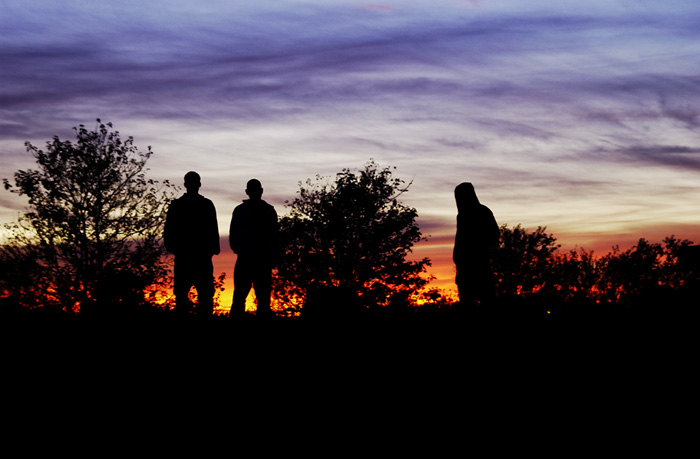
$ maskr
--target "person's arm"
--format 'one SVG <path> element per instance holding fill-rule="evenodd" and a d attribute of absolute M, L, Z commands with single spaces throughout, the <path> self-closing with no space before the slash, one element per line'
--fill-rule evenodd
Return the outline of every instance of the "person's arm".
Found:
<path fill-rule="evenodd" d="M 220 242 L 218 225 L 218 221 L 215 207 L 212 202 L 210 211 L 211 215 L 212 228 L 211 232 L 212 236 L 212 250 L 214 256 L 220 254 Z"/>
<path fill-rule="evenodd" d="M 274 208 L 275 207 L 270 206 L 270 214 L 271 236 L 271 255 L 273 259 L 277 259 L 281 254 L 281 243 L 279 233 L 279 229 L 278 216 Z"/>
<path fill-rule="evenodd" d="M 489 208 L 488 213 L 490 217 L 490 225 L 489 229 L 491 240 L 491 247 L 496 247 L 499 245 L 500 237 L 500 229 L 490 209 Z"/>
<path fill-rule="evenodd" d="M 175 200 L 169 206 L 166 216 L 166 220 L 164 226 L 164 230 L 163 234 L 164 244 L 168 252 L 175 254 L 177 250 L 177 240 L 176 215 L 177 213 Z"/>
<path fill-rule="evenodd" d="M 235 208 L 232 214 L 232 216 L 229 231 L 229 244 L 234 253 L 238 254 L 239 252 L 240 239 L 239 230 L 238 216 L 239 212 L 238 208 Z"/>

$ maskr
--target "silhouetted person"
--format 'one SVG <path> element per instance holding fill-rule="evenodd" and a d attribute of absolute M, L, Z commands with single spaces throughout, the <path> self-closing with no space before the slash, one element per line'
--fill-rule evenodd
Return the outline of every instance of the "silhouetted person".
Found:
<path fill-rule="evenodd" d="M 215 207 L 212 201 L 198 194 L 201 183 L 200 176 L 195 172 L 188 172 L 184 178 L 185 194 L 171 203 L 168 209 L 164 232 L 164 241 L 167 250 L 175 255 L 174 278 L 174 292 L 176 299 L 176 311 L 183 314 L 191 311 L 192 305 L 188 298 L 189 291 L 194 285 L 198 296 L 197 314 L 203 317 L 209 317 L 213 310 L 214 280 L 212 256 L 220 254 L 220 245 L 218 225 Z"/>
<path fill-rule="evenodd" d="M 270 299 L 272 287 L 272 272 L 273 262 L 277 255 L 279 248 L 278 219 L 274 207 L 262 200 L 263 189 L 260 182 L 254 178 L 247 182 L 246 194 L 250 197 L 233 210 L 229 234 L 229 240 L 231 248 L 237 256 L 234 272 L 234 289 L 232 306 L 230 314 L 232 317 L 244 313 L 246 299 L 251 289 L 254 289 L 257 300 L 257 317 L 266 317 L 270 315 Z"/>
<path fill-rule="evenodd" d="M 456 266 L 456 281 L 460 302 L 465 305 L 483 304 L 492 300 L 495 295 L 495 282 L 491 266 L 491 259 L 493 250 L 498 244 L 500 236 L 499 228 L 490 209 L 479 202 L 472 184 L 465 182 L 455 187 L 455 198 L 458 209 L 456 234 L 453 255 L 453 259 Z"/>

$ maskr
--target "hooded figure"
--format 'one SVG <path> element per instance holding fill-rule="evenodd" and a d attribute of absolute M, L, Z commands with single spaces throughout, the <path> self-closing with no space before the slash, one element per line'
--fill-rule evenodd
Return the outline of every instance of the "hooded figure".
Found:
<path fill-rule="evenodd" d="M 499 228 L 490 209 L 479 202 L 472 184 L 465 181 L 455 188 L 455 197 L 458 210 L 457 221 L 457 228 L 453 256 L 453 260 L 456 266 L 456 282 L 461 304 L 467 304 L 482 303 L 491 299 L 494 295 L 494 283 L 491 260 L 493 250 L 497 247 L 500 236 Z"/>

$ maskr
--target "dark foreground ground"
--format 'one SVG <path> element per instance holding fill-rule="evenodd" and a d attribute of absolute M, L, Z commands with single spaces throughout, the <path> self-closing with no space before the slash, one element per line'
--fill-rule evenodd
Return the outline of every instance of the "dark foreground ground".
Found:
<path fill-rule="evenodd" d="M 129 353 L 137 359 L 142 353 L 157 352 L 161 357 L 191 355 L 204 360 L 208 358 L 226 358 L 234 355 L 280 359 L 340 351 L 362 353 L 371 360 L 375 352 L 391 349 L 395 357 L 429 354 L 434 358 L 460 358 L 467 355 L 478 356 L 504 352 L 510 355 L 531 352 L 538 355 L 556 355 L 572 350 L 600 351 L 656 349 L 677 345 L 684 351 L 681 342 L 694 340 L 697 333 L 697 308 L 690 302 L 670 301 L 662 305 L 646 303 L 621 306 L 569 305 L 565 308 L 537 303 L 498 304 L 490 308 L 465 308 L 458 304 L 441 308 L 403 309 L 334 313 L 331 307 L 327 313 L 291 318 L 276 317 L 265 320 L 249 315 L 235 319 L 222 315 L 203 320 L 193 315 L 182 317 L 171 312 L 157 309 L 143 309 L 129 313 L 90 315 L 51 314 L 40 311 L 4 311 L 0 316 L 4 355 L 28 351 L 61 355 L 98 354 L 102 351 Z"/>
<path fill-rule="evenodd" d="M 203 456 L 210 445 L 233 454 L 245 448 L 284 452 L 378 452 L 446 457 L 478 451 L 551 453 L 567 456 L 573 452 L 672 453 L 688 434 L 697 382 L 697 323 L 687 309 L 666 304 L 666 314 L 656 314 L 657 308 L 571 311 L 567 314 L 533 306 L 523 309 L 392 311 L 364 315 L 270 320 L 214 318 L 205 321 L 154 311 L 129 316 L 75 317 L 28 313 L 6 314 L 0 319 L 0 343 L 6 440 L 21 439 L 23 449 L 49 446 L 51 451 L 142 451 L 147 444 L 154 451 Z"/>

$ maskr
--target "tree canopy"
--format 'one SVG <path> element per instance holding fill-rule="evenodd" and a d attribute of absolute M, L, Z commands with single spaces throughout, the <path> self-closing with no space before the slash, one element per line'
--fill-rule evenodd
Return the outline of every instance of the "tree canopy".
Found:
<path fill-rule="evenodd" d="M 393 175 L 393 168 L 382 168 L 371 160 L 359 171 L 345 169 L 336 175 L 334 181 L 319 176 L 300 185 L 298 196 L 286 205 L 290 211 L 280 219 L 280 230 L 284 253 L 279 261 L 277 293 L 285 304 L 301 304 L 317 291 L 333 288 L 358 299 L 363 306 L 384 306 L 406 301 L 429 281 L 421 276 L 431 262 L 426 258 L 410 262 L 407 258 L 414 244 L 421 240 L 422 236 L 416 220 L 417 210 L 401 203 L 398 198 L 408 190 L 409 184 Z"/>
<path fill-rule="evenodd" d="M 10 274 L 9 280 L 3 275 L 5 294 L 15 302 L 29 306 L 46 306 L 75 311 L 85 311 L 94 307 L 143 302 L 147 287 L 166 281 L 167 271 L 161 241 L 165 207 L 172 196 L 171 185 L 166 181 L 162 183 L 146 178 L 146 163 L 153 153 L 149 145 L 147 152 L 138 151 L 131 136 L 123 140 L 110 123 L 102 123 L 98 118 L 95 130 L 87 130 L 83 124 L 76 128 L 76 142 L 62 141 L 56 135 L 43 151 L 26 141 L 26 150 L 35 157 L 38 168 L 18 171 L 14 174 L 14 185 L 4 178 L 5 189 L 28 198 L 29 209 L 16 223 L 7 225 L 11 240 L 0 249 L 1 268 Z"/>
<path fill-rule="evenodd" d="M 658 308 L 662 307 L 664 302 L 679 298 L 680 291 L 696 283 L 699 272 L 682 268 L 679 263 L 680 254 L 691 246 L 692 241 L 671 236 L 665 238 L 662 243 L 653 243 L 642 237 L 632 248 L 623 251 L 616 245 L 605 255 L 597 256 L 591 251 L 578 248 L 562 253 L 555 237 L 547 232 L 545 226 L 529 232 L 520 225 L 511 228 L 502 224 L 500 244 L 494 255 L 493 267 L 498 280 L 497 293 L 502 300 L 517 297 L 535 299 L 544 308 L 555 304 L 559 306 L 584 305 L 590 307 L 651 305 Z"/>

